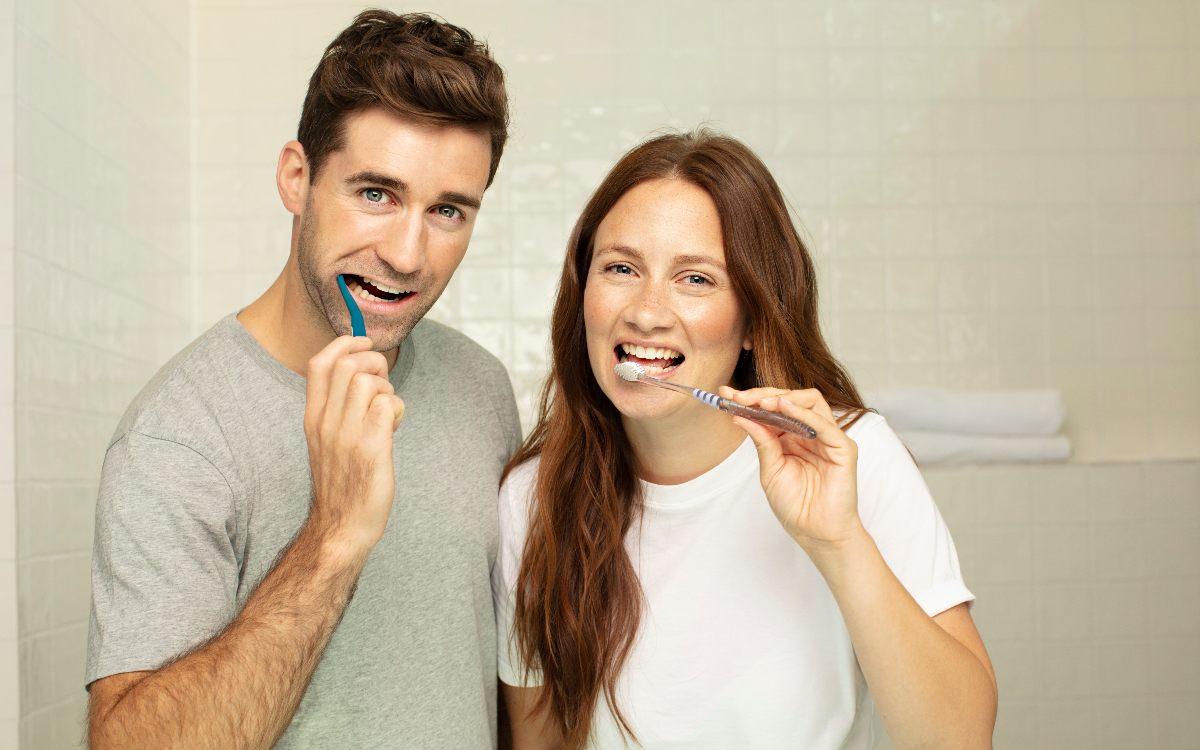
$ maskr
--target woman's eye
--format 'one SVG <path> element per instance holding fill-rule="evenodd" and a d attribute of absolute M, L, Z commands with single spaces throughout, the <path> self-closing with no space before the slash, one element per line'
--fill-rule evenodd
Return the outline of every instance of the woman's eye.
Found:
<path fill-rule="evenodd" d="M 699 274 L 691 274 L 684 277 L 688 283 L 694 285 L 705 285 L 710 283 L 707 278 Z"/>
<path fill-rule="evenodd" d="M 382 203 L 386 200 L 387 195 L 383 190 L 376 188 L 366 188 L 361 193 L 366 200 L 373 203 Z"/>
<path fill-rule="evenodd" d="M 626 264 L 620 263 L 612 264 L 606 267 L 605 271 L 611 271 L 620 274 L 627 274 L 632 273 L 631 267 Z"/>
<path fill-rule="evenodd" d="M 448 205 L 438 206 L 436 210 L 438 214 L 446 218 L 453 219 L 461 217 L 462 213 L 457 207 Z"/>

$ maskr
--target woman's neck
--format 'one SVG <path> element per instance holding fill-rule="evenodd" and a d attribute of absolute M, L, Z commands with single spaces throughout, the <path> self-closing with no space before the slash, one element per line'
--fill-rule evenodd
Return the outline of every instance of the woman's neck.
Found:
<path fill-rule="evenodd" d="M 746 438 L 746 433 L 734 424 L 728 415 L 698 403 L 667 419 L 645 420 L 622 419 L 635 455 L 638 477 L 650 483 L 668 485 L 686 483 L 714 468 L 731 455 Z"/>

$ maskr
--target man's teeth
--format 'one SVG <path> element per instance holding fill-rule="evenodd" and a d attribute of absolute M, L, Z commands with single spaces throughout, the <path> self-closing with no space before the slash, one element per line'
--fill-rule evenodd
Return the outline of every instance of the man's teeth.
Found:
<path fill-rule="evenodd" d="M 350 284 L 352 288 L 352 293 L 361 299 L 367 300 L 394 301 L 385 299 L 372 294 L 362 285 L 355 281 Z M 399 295 L 409 293 L 405 290 L 393 289 L 374 280 L 369 278 L 363 277 L 363 281 L 387 293 Z"/>
<path fill-rule="evenodd" d="M 622 348 L 625 353 L 642 359 L 656 359 L 671 360 L 676 359 L 682 356 L 679 352 L 665 348 L 646 347 L 630 344 L 621 344 Z"/>
<path fill-rule="evenodd" d="M 371 278 L 363 277 L 366 282 L 383 291 L 392 294 L 402 294 L 405 290 L 391 288 Z"/>

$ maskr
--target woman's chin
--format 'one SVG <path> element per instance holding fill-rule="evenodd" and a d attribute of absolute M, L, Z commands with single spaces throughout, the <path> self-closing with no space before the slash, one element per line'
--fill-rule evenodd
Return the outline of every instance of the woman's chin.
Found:
<path fill-rule="evenodd" d="M 635 396 L 628 394 L 622 394 L 617 398 L 612 400 L 613 404 L 624 419 L 639 422 L 652 422 L 670 418 L 676 415 L 685 404 L 678 403 L 684 401 L 686 397 L 665 392 L 657 393 L 651 392 Z"/>

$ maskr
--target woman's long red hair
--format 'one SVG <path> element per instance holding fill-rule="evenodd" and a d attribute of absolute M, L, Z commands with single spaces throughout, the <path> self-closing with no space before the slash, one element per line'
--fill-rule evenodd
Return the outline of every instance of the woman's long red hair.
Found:
<path fill-rule="evenodd" d="M 685 180 L 706 190 L 716 204 L 725 243 L 726 265 L 753 341 L 753 356 L 743 357 L 734 373 L 733 386 L 744 389 L 761 385 L 818 389 L 848 425 L 863 412 L 863 402 L 846 371 L 835 361 L 819 330 L 815 267 L 791 220 L 783 196 L 766 167 L 749 148 L 732 138 L 701 131 L 656 137 L 632 149 L 613 168 L 589 200 L 572 232 L 552 316 L 552 369 L 542 393 L 537 423 L 505 471 L 540 456 L 527 538 L 515 590 L 515 639 L 523 663 L 541 671 L 544 688 L 538 710 L 548 708 L 570 750 L 585 747 L 601 693 L 626 734 L 637 736 L 615 701 L 617 679 L 633 646 L 641 616 L 641 587 L 624 545 L 627 532 L 639 516 L 642 498 L 633 455 L 618 413 L 596 382 L 588 357 L 583 318 L 583 298 L 597 227 L 619 199 L 635 185 L 661 177 Z"/>

